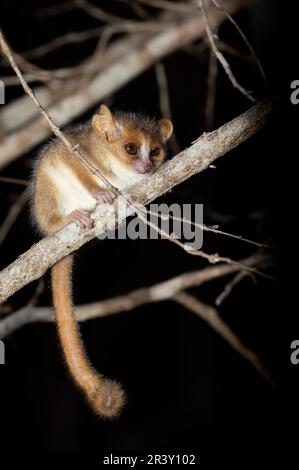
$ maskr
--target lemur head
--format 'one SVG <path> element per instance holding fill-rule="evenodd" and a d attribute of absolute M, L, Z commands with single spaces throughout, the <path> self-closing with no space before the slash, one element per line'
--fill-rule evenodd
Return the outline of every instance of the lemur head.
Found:
<path fill-rule="evenodd" d="M 159 167 L 163 162 L 166 156 L 166 143 L 172 134 L 173 128 L 171 121 L 167 119 L 163 119 L 156 121 L 145 116 L 133 113 L 116 112 L 114 115 L 105 105 L 101 105 L 99 111 L 93 116 L 92 123 L 92 127 L 98 137 L 104 141 L 109 150 L 118 158 L 121 163 L 140 175 L 149 175 Z"/>

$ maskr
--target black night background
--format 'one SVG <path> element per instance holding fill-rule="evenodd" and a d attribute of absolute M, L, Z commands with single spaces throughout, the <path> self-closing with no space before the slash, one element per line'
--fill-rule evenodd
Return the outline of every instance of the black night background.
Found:
<path fill-rule="evenodd" d="M 0 365 L 0 448 L 8 451 L 41 450 L 78 450 L 102 453 L 111 449 L 122 451 L 130 450 L 195 449 L 208 461 L 219 454 L 231 461 L 241 452 L 249 457 L 260 456 L 274 460 L 280 452 L 286 459 L 295 448 L 291 426 L 298 422 L 298 389 L 296 381 L 299 367 L 290 363 L 290 343 L 299 337 L 296 327 L 297 305 L 291 298 L 298 291 L 295 255 L 297 245 L 292 242 L 297 212 L 289 206 L 295 199 L 291 192 L 299 184 L 291 182 L 297 150 L 290 145 L 296 130 L 297 109 L 290 102 L 290 82 L 299 78 L 295 71 L 296 55 L 287 57 L 296 44 L 288 35 L 293 29 L 290 3 L 286 23 L 281 14 L 281 2 L 259 0 L 236 12 L 234 17 L 254 47 L 267 75 L 267 90 L 253 61 L 246 59 L 248 50 L 231 24 L 224 20 L 218 32 L 220 39 L 240 52 L 240 57 L 230 54 L 226 56 L 238 80 L 259 99 L 275 96 L 274 118 L 269 126 L 215 162 L 216 168 L 210 168 L 179 185 L 155 202 L 203 203 L 205 223 L 259 242 L 274 245 L 273 261 L 267 271 L 275 280 L 247 275 L 219 307 L 221 317 L 247 346 L 259 356 L 272 372 L 275 384 L 270 385 L 206 323 L 172 300 L 145 305 L 130 311 L 88 321 L 81 325 L 81 332 L 91 361 L 97 370 L 120 381 L 128 393 L 128 402 L 120 417 L 110 422 L 96 419 L 67 373 L 54 323 L 32 323 L 5 337 L 6 365 Z M 75 304 L 89 303 L 114 297 L 206 266 L 205 260 L 190 256 L 167 240 L 95 240 L 76 251 L 73 287 Z M 210 49 L 203 37 L 163 58 L 168 84 L 173 123 L 179 148 L 184 149 L 204 132 L 215 129 L 248 109 L 251 103 L 234 89 L 219 65 L 218 70 L 213 121 L 208 129 L 205 110 Z M 69 9 L 56 15 L 42 14 L 42 10 L 63 3 L 56 0 L 1 0 L 0 25 L 13 50 L 20 53 L 69 32 L 99 27 L 100 21 L 78 9 Z M 151 67 L 102 101 L 114 109 L 137 111 L 161 118 L 155 67 Z M 2 270 L 39 239 L 31 224 L 27 203 L 0 247 L 0 264 Z M 74 66 L 93 52 L 97 39 L 62 47 L 31 61 L 43 69 L 55 69 Z M 203 250 L 241 260 L 255 251 L 254 246 L 205 231 Z M 1 177 L 29 179 L 33 160 L 42 144 L 1 170 Z M 0 310 L 1 318 L 26 305 L 37 290 L 37 282 L 33 282 L 12 296 Z M 0 181 L 0 224 L 24 188 Z M 189 290 L 193 295 L 212 305 L 231 275 Z M 134 10 L 120 0 L 92 2 L 113 15 L 136 19 Z M 48 272 L 44 278 L 44 288 L 38 299 L 38 306 L 51 305 L 50 277 Z M 6 104 L 24 94 L 19 85 L 6 88 Z M 0 77 L 13 76 L 12 70 L 1 61 Z M 94 107 L 72 122 L 81 122 L 91 117 Z M 144 9 L 155 18 L 159 10 L 143 5 Z"/>

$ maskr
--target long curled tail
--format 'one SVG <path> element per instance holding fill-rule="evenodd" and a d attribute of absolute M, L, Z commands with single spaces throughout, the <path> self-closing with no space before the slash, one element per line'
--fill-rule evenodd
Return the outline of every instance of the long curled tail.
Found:
<path fill-rule="evenodd" d="M 51 272 L 52 280 L 53 302 L 54 304 L 59 335 L 66 362 L 73 378 L 83 392 L 94 411 L 100 416 L 111 418 L 118 414 L 125 402 L 125 394 L 122 388 L 117 382 L 107 379 L 97 372 L 90 364 L 81 339 L 78 324 L 74 316 L 72 305 L 71 279 L 72 265 L 72 256 L 68 256 L 54 265 Z"/>

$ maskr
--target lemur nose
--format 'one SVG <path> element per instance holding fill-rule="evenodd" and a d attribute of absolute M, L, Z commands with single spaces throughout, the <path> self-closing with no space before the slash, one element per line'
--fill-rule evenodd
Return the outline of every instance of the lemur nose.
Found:
<path fill-rule="evenodd" d="M 138 173 L 143 174 L 151 172 L 153 168 L 152 163 L 148 161 L 137 160 L 134 165 L 135 169 Z"/>
<path fill-rule="evenodd" d="M 144 172 L 145 173 L 147 173 L 151 171 L 152 169 L 152 163 L 150 162 L 145 162 L 143 166 Z"/>

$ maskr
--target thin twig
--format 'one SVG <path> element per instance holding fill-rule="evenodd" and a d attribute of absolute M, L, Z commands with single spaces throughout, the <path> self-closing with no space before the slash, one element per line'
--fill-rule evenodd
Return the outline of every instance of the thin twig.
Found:
<path fill-rule="evenodd" d="M 200 317 L 204 320 L 224 339 L 229 343 L 231 347 L 237 351 L 240 355 L 250 362 L 262 377 L 268 382 L 272 383 L 272 375 L 269 369 L 265 366 L 257 355 L 244 345 L 231 329 L 221 318 L 215 308 L 202 302 L 186 292 L 179 292 L 174 296 L 174 300 Z"/>
<path fill-rule="evenodd" d="M 249 138 L 268 124 L 272 114 L 272 105 L 270 101 L 266 101 L 257 104 L 241 115 L 209 134 L 204 134 L 189 147 L 163 165 L 154 174 L 124 191 L 125 196 L 136 204 L 143 206 L 149 203 L 193 175 L 209 167 L 211 163 L 224 154 Z M 101 210 L 96 217 L 96 227 L 88 230 L 81 230 L 73 224 L 62 229 L 53 235 L 45 238 L 35 245 L 10 265 L 0 272 L 0 302 L 2 302 L 25 285 L 43 275 L 47 269 L 60 259 L 76 250 L 93 238 L 105 232 L 107 228 L 111 229 L 111 211 L 107 212 L 107 208 L 104 204 Z M 127 213 L 117 213 L 119 224 L 125 220 Z"/>
<path fill-rule="evenodd" d="M 98 171 L 95 166 L 90 163 L 90 161 L 83 156 L 78 147 L 74 146 L 69 139 L 66 138 L 43 107 L 33 91 L 29 86 L 26 81 L 20 69 L 17 64 L 7 43 L 4 38 L 3 34 L 0 30 L 0 45 L 4 54 L 7 58 L 11 66 L 15 72 L 24 90 L 29 96 L 35 105 L 38 111 L 43 117 L 46 121 L 50 127 L 52 131 L 64 144 L 68 150 L 72 153 L 90 170 L 92 174 L 96 175 L 101 181 L 117 194 L 118 194 L 118 190 L 109 182 L 107 178 Z"/>
<path fill-rule="evenodd" d="M 147 21 L 139 22 L 126 20 L 105 27 L 95 49 L 84 68 L 84 73 L 82 77 L 82 82 L 80 82 L 80 87 L 84 87 L 84 84 L 89 82 L 93 75 L 101 69 L 101 65 L 104 61 L 106 50 L 113 36 L 120 33 L 128 33 L 133 34 L 161 32 L 165 31 L 169 27 L 174 25 L 168 22 Z"/>
<path fill-rule="evenodd" d="M 160 108 L 162 116 L 169 119 L 173 121 L 170 102 L 169 90 L 167 77 L 165 69 L 163 62 L 158 62 L 155 66 L 155 70 L 159 92 Z M 178 153 L 180 149 L 176 137 L 175 132 L 171 135 L 170 143 L 173 153 Z"/>
<path fill-rule="evenodd" d="M 203 231 L 206 231 L 238 240 L 255 246 L 261 248 L 265 248 L 274 250 L 275 246 L 267 244 L 260 243 L 250 239 L 245 238 L 241 235 L 237 235 L 232 233 L 223 231 L 217 228 L 219 226 L 210 226 L 189 220 L 184 217 L 180 217 L 173 215 L 167 215 L 160 212 L 156 212 L 147 209 L 148 214 L 154 217 L 158 217 L 162 220 L 167 221 L 172 220 L 177 221 L 181 223 L 185 223 L 189 224 L 194 227 L 196 227 Z"/>
<path fill-rule="evenodd" d="M 252 64 L 254 59 L 251 55 L 250 53 L 245 53 L 240 51 L 235 47 L 220 39 L 218 39 L 218 46 L 221 51 L 229 54 L 230 55 L 242 60 L 246 61 Z"/>
<path fill-rule="evenodd" d="M 217 253 L 210 254 L 206 253 L 202 250 L 195 250 L 187 244 L 181 242 L 175 238 L 171 240 L 185 251 L 191 255 L 194 256 L 200 257 L 206 260 L 211 264 L 222 263 L 233 264 L 239 267 L 239 268 L 273 281 L 274 280 L 273 276 L 267 274 L 258 270 L 258 269 L 251 267 L 247 267 L 243 265 L 239 262 L 228 257 L 221 256 Z"/>
<path fill-rule="evenodd" d="M 27 305 L 29 307 L 35 307 L 37 304 L 39 300 L 45 289 L 45 282 L 43 278 L 40 278 L 38 281 L 36 288 L 34 292 Z"/>
<path fill-rule="evenodd" d="M 266 85 L 267 85 L 267 81 L 264 69 L 253 47 L 242 30 L 238 24 L 225 8 L 216 0 L 212 0 L 213 4 L 220 10 L 224 13 L 227 19 L 231 22 L 238 32 L 247 46 L 259 69 L 262 77 Z"/>
<path fill-rule="evenodd" d="M 72 91 L 72 93 L 65 93 L 49 109 L 50 115 L 59 126 L 64 126 L 113 93 L 133 78 L 137 76 L 162 58 L 205 34 L 205 30 L 202 18 L 197 14 L 182 17 L 176 25 L 160 33 L 145 35 L 139 35 L 116 41 L 110 46 L 109 59 L 104 69 L 93 78 L 86 88 Z M 50 129 L 41 118 L 31 119 L 22 129 L 6 135 L 1 142 L 0 151 L 0 168 L 12 162 L 18 157 L 36 146 L 50 135 Z M 215 27 L 223 21 L 224 15 L 213 7 L 209 12 L 210 23 Z M 244 0 L 230 0 L 226 3 L 231 14 L 237 11 L 244 5 Z M 25 111 L 32 106 L 26 101 Z M 5 110 L 9 114 L 10 105 L 6 105 Z M 10 124 L 15 120 L 9 119 Z M 105 64 L 107 58 L 105 54 Z M 46 90 L 42 87 L 41 91 Z"/>
<path fill-rule="evenodd" d="M 34 64 L 28 61 L 24 56 L 20 54 L 15 52 L 14 54 L 16 63 L 29 75 L 31 75 L 33 78 L 42 82 L 46 82 L 50 80 L 52 75 L 50 71 L 42 69 Z"/>
<path fill-rule="evenodd" d="M 236 240 L 250 244 L 260 248 L 275 249 L 275 246 L 258 242 L 255 241 L 244 237 L 242 235 L 238 235 L 228 232 L 219 229 L 213 226 L 209 226 L 205 224 L 195 223 L 197 222 L 189 221 L 183 218 L 183 222 L 185 222 L 189 223 L 193 226 L 199 228 L 204 231 L 211 232 L 220 235 L 235 239 Z M 177 220 L 178 218 L 174 216 L 170 216 L 173 220 Z"/>
<path fill-rule="evenodd" d="M 15 184 L 23 186 L 28 186 L 29 182 L 30 183 L 28 180 L 22 179 L 17 178 L 9 177 L 0 176 L 0 182 L 8 183 L 13 184 Z"/>
<path fill-rule="evenodd" d="M 233 290 L 242 280 L 242 279 L 248 275 L 248 272 L 244 270 L 245 271 L 241 271 L 234 276 L 234 278 L 228 283 L 226 285 L 222 292 L 218 295 L 215 301 L 215 305 L 220 306 L 226 298 L 230 295 Z"/>
<path fill-rule="evenodd" d="M 182 2 L 174 2 L 163 0 L 138 0 L 138 2 L 149 6 L 155 8 L 171 11 L 177 12 L 188 13 L 195 12 L 195 7 L 191 4 L 186 3 Z M 125 1 L 127 0 L 122 0 Z"/>
<path fill-rule="evenodd" d="M 0 30 L 0 44 L 5 55 L 9 61 L 13 69 L 20 80 L 24 90 L 31 98 L 38 110 L 46 120 L 55 135 L 61 140 L 68 150 L 76 156 L 91 173 L 95 175 L 117 196 L 124 201 L 127 206 L 132 208 L 142 221 L 147 224 L 161 235 L 177 245 L 178 246 L 191 255 L 201 257 L 213 264 L 221 262 L 234 263 L 238 263 L 230 258 L 220 256 L 217 254 L 207 254 L 201 250 L 195 251 L 191 251 L 189 245 L 183 243 L 159 228 L 158 226 L 147 219 L 147 210 L 135 204 L 112 184 L 80 151 L 78 146 L 74 146 L 68 138 L 64 135 L 41 105 L 38 99 L 31 88 L 29 87 L 13 57 L 12 53 Z M 265 277 L 269 278 L 271 277 L 255 269 L 242 267 Z"/>
<path fill-rule="evenodd" d="M 75 307 L 75 313 L 77 321 L 86 321 L 91 319 L 100 318 L 110 315 L 118 314 L 129 311 L 142 305 L 154 302 L 159 302 L 171 299 L 177 292 L 203 284 L 236 272 L 240 269 L 235 265 L 222 264 L 215 266 L 210 266 L 206 268 L 188 273 L 181 274 L 165 281 L 150 286 L 135 290 L 121 296 L 118 296 L 98 302 L 91 303 L 84 305 L 79 305 Z M 7 317 L 0 322 L 0 339 L 10 334 L 17 329 L 28 323 L 54 321 L 54 310 L 50 307 L 34 307 L 31 303 Z M 242 264 L 248 266 L 256 266 L 263 265 L 269 261 L 267 255 L 258 253 L 242 260 Z"/>
<path fill-rule="evenodd" d="M 219 62 L 222 66 L 225 72 L 232 84 L 234 88 L 238 89 L 241 93 L 253 103 L 257 100 L 252 96 L 250 92 L 240 85 L 233 73 L 228 62 L 218 48 L 212 31 L 208 19 L 206 9 L 204 4 L 204 0 L 199 0 L 199 6 L 201 10 L 203 15 L 203 19 L 208 39 L 212 50 Z"/>
<path fill-rule="evenodd" d="M 114 15 L 106 12 L 97 6 L 92 5 L 92 4 L 85 0 L 74 0 L 76 7 L 80 9 L 89 15 L 103 22 L 110 23 L 121 22 L 119 21 L 126 20 Z"/>
<path fill-rule="evenodd" d="M 77 32 L 71 32 L 55 38 L 47 43 L 43 44 L 31 49 L 27 50 L 21 54 L 22 56 L 28 59 L 34 59 L 38 58 L 43 57 L 48 54 L 61 47 L 64 47 L 71 44 L 75 44 L 90 40 L 99 36 L 105 27 L 104 26 Z"/>
<path fill-rule="evenodd" d="M 246 61 L 252 64 L 254 59 L 250 53 L 245 53 L 240 51 L 235 47 L 229 44 L 221 39 L 217 37 L 218 42 L 217 43 L 219 50 L 233 56 Z M 184 49 L 186 52 L 197 57 L 202 55 L 207 49 L 212 50 L 207 40 L 200 41 L 200 43 L 186 46 Z"/>
<path fill-rule="evenodd" d="M 28 201 L 30 196 L 30 188 L 26 186 L 26 188 L 17 199 L 15 203 L 11 207 L 7 215 L 2 223 L 0 227 L 0 246 L 6 238 L 13 225 L 21 212 L 25 205 Z"/>
<path fill-rule="evenodd" d="M 126 1 L 128 0 L 117 0 L 120 1 L 125 1 L 127 5 L 136 15 L 142 19 L 146 20 L 151 18 L 151 16 L 142 5 L 138 4 L 138 0 L 132 0 L 128 2 Z"/>
<path fill-rule="evenodd" d="M 83 155 L 78 146 L 74 146 L 71 142 L 61 131 L 49 115 L 41 105 L 38 99 L 35 95 L 33 91 L 29 86 L 23 76 L 23 75 L 15 61 L 11 51 L 3 36 L 2 32 L 0 30 L 0 44 L 3 51 L 20 81 L 24 90 L 30 97 L 34 103 L 37 109 L 47 122 L 55 135 L 59 138 L 70 152 L 76 156 L 91 173 L 97 176 L 113 193 L 124 201 L 128 207 L 132 207 L 142 220 L 156 230 L 162 235 L 167 237 L 171 241 L 175 242 L 178 246 L 185 247 L 182 243 L 173 239 L 167 234 L 159 229 L 155 224 L 148 222 L 144 214 L 146 214 L 146 210 L 137 206 L 122 194 L 87 158 Z M 202 256 L 199 252 L 197 256 Z M 184 248 L 186 252 L 188 249 Z M 219 258 L 220 262 L 221 258 Z"/>
<path fill-rule="evenodd" d="M 67 13 L 76 9 L 76 5 L 74 4 L 73 0 L 71 0 L 71 1 L 47 7 L 39 8 L 35 11 L 35 15 L 39 17 L 46 17 L 46 16 L 50 17 L 55 16 L 61 14 Z"/>
<path fill-rule="evenodd" d="M 216 87 L 218 68 L 218 62 L 216 56 L 211 52 L 209 56 L 209 65 L 207 83 L 207 92 L 205 112 L 205 127 L 207 130 L 211 130 L 213 126 L 214 120 L 215 107 L 216 97 Z"/>

